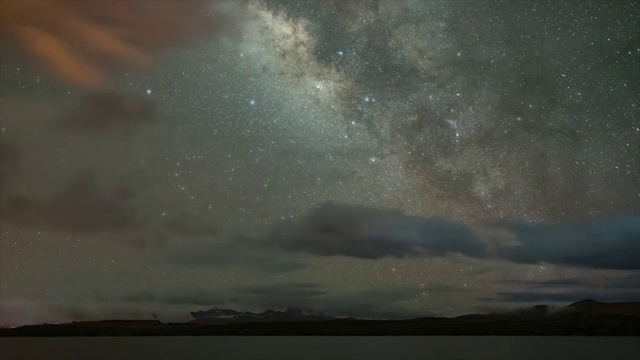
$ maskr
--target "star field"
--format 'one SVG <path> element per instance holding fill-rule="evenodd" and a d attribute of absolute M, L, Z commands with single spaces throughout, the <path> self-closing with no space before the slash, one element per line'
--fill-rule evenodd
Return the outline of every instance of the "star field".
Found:
<path fill-rule="evenodd" d="M 0 111 L 2 156 L 0 179 L 3 200 L 0 251 L 0 322 L 28 322 L 116 316 L 147 317 L 151 310 L 164 319 L 188 318 L 188 312 L 206 308 L 201 300 L 216 306 L 253 310 L 268 307 L 304 306 L 332 312 L 388 316 L 403 314 L 456 314 L 528 303 L 517 296 L 548 282 L 547 303 L 568 293 L 623 301 L 640 296 L 637 266 L 612 253 L 618 244 L 629 257 L 639 250 L 637 241 L 618 234 L 617 229 L 630 229 L 626 234 L 637 235 L 640 198 L 640 7 L 633 2 L 610 4 L 536 1 L 510 5 L 492 1 L 386 1 L 259 0 L 242 2 L 215 1 L 213 10 L 232 20 L 205 40 L 171 51 L 155 70 L 144 73 L 117 71 L 106 91 L 78 87 L 59 80 L 12 50 L 2 51 Z M 266 288 L 291 293 L 288 303 L 268 297 L 242 298 L 243 291 Z M 531 247 L 525 256 L 502 245 L 515 239 Z M 610 255 L 611 263 L 590 262 L 590 248 Z M 335 210 L 312 212 L 326 202 L 337 204 Z M 628 278 L 634 286 L 617 289 L 613 283 Z M 154 294 L 153 301 L 131 301 L 141 294 Z M 597 231 L 583 230 L 582 224 L 602 224 Z M 630 218 L 616 226 L 607 222 Z M 343 210 L 344 218 L 330 217 Z"/>

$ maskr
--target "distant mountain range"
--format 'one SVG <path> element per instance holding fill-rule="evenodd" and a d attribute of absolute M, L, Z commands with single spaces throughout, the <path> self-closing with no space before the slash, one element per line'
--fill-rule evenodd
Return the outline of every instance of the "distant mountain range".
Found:
<path fill-rule="evenodd" d="M 215 308 L 191 313 L 193 320 L 187 323 L 163 323 L 157 320 L 119 320 L 74 322 L 63 324 L 48 324 L 0 329 L 0 336 L 186 336 L 209 335 L 589 335 L 610 336 L 615 335 L 640 336 L 640 302 L 606 303 L 588 299 L 560 307 L 541 305 L 501 313 L 471 314 L 453 318 L 439 317 L 428 317 L 403 320 L 378 320 L 347 318 L 340 318 L 306 309 L 269 310 L 259 313 L 244 312 L 228 309 Z"/>
<path fill-rule="evenodd" d="M 284 322 L 307 321 L 323 321 L 335 319 L 335 317 L 308 309 L 296 308 L 289 308 L 283 311 L 279 311 L 270 309 L 260 313 L 242 312 L 230 309 L 215 308 L 203 311 L 191 312 L 193 318 L 192 323 L 203 324 L 236 323 L 271 322 Z"/>
<path fill-rule="evenodd" d="M 493 319 L 530 319 L 584 317 L 589 316 L 640 316 L 640 303 L 608 303 L 600 302 L 590 299 L 585 299 L 563 307 L 553 307 L 546 305 L 538 305 L 528 308 L 523 308 L 507 312 L 498 312 L 482 314 L 470 314 L 457 317 L 455 319 L 467 320 L 478 319 L 484 320 Z M 234 310 L 215 307 L 209 310 L 190 312 L 193 318 L 192 323 L 203 324 L 244 323 L 269 322 L 289 322 L 312 321 L 343 320 L 365 320 L 365 319 L 337 317 L 308 309 L 294 308 L 289 308 L 283 311 L 279 311 L 270 309 L 260 313 L 242 312 Z M 418 318 L 412 320 L 418 320 L 427 318 Z M 427 317 L 433 319 L 436 317 Z"/>

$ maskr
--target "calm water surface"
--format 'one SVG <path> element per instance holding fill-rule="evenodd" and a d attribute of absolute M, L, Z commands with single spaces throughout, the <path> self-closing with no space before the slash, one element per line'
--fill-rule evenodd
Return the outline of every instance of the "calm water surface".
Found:
<path fill-rule="evenodd" d="M 66 359 L 89 359 L 93 360 L 114 359 L 162 360 L 167 359 L 232 359 L 236 360 L 251 359 L 293 359 L 297 360 L 308 359 L 328 360 L 335 359 L 491 359 L 533 359 L 540 360 L 561 359 L 600 360 L 640 359 L 640 337 L 510 337 L 500 336 L 478 337 L 259 337 L 203 337 L 113 337 L 59 338 L 0 338 L 0 354 L 2 359 L 46 359 L 51 360 Z"/>

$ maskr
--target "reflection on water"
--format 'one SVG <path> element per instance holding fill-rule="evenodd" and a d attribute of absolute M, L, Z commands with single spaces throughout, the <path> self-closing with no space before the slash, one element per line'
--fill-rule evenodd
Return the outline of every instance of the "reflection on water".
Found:
<path fill-rule="evenodd" d="M 456 337 L 220 337 L 134 337 L 42 338 L 0 338 L 0 349 L 4 359 L 81 359 L 88 358 L 93 360 L 112 359 L 151 359 L 155 360 L 172 359 L 232 359 L 236 360 L 249 359 L 323 359 L 463 359 L 564 359 L 600 359 L 615 360 L 640 358 L 640 341 L 633 337 L 507 337 L 503 336 L 475 337 L 464 336 Z"/>

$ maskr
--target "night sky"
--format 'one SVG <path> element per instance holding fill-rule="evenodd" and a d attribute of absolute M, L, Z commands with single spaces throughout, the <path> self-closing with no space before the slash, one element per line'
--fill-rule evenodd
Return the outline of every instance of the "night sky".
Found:
<path fill-rule="evenodd" d="M 248 0 L 210 3 L 204 11 L 171 12 L 171 25 L 156 29 L 154 19 L 133 19 L 126 37 L 142 51 L 117 46 L 78 57 L 81 65 L 96 60 L 98 73 L 72 65 L 68 71 L 28 45 L 26 38 L 6 36 L 21 25 L 2 32 L 0 184 L 2 194 L 0 256 L 0 324 L 108 318 L 189 319 L 189 312 L 215 307 L 257 311 L 269 308 L 303 307 L 339 315 L 382 317 L 448 315 L 537 304 L 564 304 L 590 297 L 604 301 L 640 300 L 640 3 L 633 1 L 596 1 Z M 26 16 L 24 22 L 61 37 L 64 44 L 89 52 L 89 41 L 79 46 L 72 32 L 60 30 L 53 12 L 49 20 Z M 181 31 L 204 19 L 215 24 L 196 31 Z M 164 2 L 136 1 L 150 8 Z M 146 55 L 155 56 L 154 67 L 147 64 Z M 117 66 L 105 53 L 122 59 Z"/>

